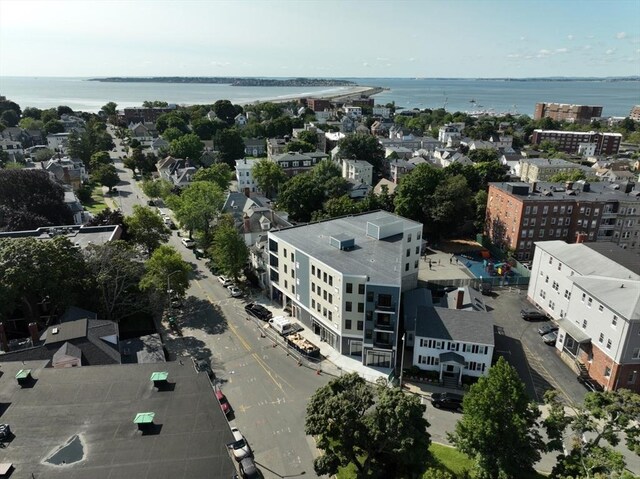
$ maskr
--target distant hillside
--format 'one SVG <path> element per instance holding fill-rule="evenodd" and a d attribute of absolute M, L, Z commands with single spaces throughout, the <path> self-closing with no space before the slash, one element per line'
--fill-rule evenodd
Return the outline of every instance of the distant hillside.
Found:
<path fill-rule="evenodd" d="M 318 87 L 352 86 L 356 85 L 354 82 L 346 80 L 302 78 L 288 79 L 278 79 L 218 77 L 107 77 L 105 78 L 92 78 L 87 81 L 127 83 L 181 83 L 210 84 L 227 84 L 233 86 L 250 86 L 273 87 Z"/>

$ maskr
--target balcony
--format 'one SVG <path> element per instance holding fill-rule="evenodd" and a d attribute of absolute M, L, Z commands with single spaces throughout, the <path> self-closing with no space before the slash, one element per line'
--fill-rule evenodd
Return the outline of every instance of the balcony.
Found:
<path fill-rule="evenodd" d="M 373 325 L 374 330 L 387 331 L 394 331 L 395 326 L 393 323 L 377 322 Z"/>
<path fill-rule="evenodd" d="M 392 303 L 388 305 L 379 303 L 376 303 L 374 307 L 374 311 L 376 312 L 387 313 L 395 314 L 396 308 L 396 304 Z"/>
<path fill-rule="evenodd" d="M 374 348 L 387 349 L 392 350 L 393 346 L 390 341 L 380 340 L 374 339 L 373 344 Z"/>

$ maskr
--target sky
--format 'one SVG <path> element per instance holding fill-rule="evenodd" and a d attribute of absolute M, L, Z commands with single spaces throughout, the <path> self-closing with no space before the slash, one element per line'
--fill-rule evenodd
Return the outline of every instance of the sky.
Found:
<path fill-rule="evenodd" d="M 640 75 L 640 0 L 341 0 L 305 0 L 287 1 L 269 0 L 201 1 L 125 0 L 0 0 L 0 76 L 204 76 L 315 77 L 475 77 L 617 76 Z"/>

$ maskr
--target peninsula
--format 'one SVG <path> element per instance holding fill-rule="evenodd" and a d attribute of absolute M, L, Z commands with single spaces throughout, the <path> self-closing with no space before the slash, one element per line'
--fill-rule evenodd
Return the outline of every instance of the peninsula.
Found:
<path fill-rule="evenodd" d="M 92 78 L 87 81 L 126 83 L 170 83 L 193 84 L 225 84 L 233 86 L 283 87 L 342 87 L 355 86 L 356 83 L 346 80 L 309 78 L 273 79 L 238 77 L 107 77 L 103 78 Z"/>

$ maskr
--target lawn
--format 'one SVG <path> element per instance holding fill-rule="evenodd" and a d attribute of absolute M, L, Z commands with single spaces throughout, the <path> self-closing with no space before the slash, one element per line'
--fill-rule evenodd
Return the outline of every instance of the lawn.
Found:
<path fill-rule="evenodd" d="M 473 462 L 469 457 L 452 447 L 432 443 L 429 448 L 431 455 L 431 459 L 427 467 L 434 468 L 449 472 L 454 475 L 461 475 L 465 470 L 469 470 L 473 467 Z M 337 479 L 352 479 L 356 477 L 356 468 L 352 465 L 340 470 L 337 475 Z M 523 479 L 543 479 L 547 477 L 539 473 L 528 476 L 523 476 Z"/>
<path fill-rule="evenodd" d="M 91 201 L 83 204 L 87 211 L 94 215 L 99 213 L 107 208 L 104 197 L 102 186 L 95 186 L 92 192 Z"/>

